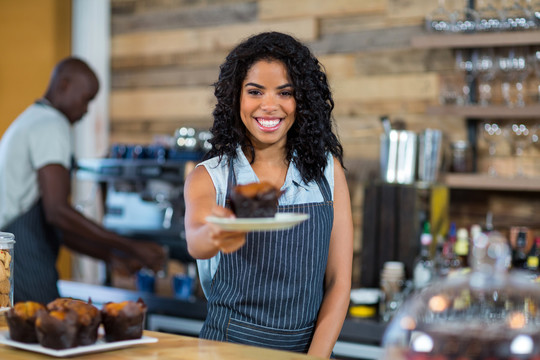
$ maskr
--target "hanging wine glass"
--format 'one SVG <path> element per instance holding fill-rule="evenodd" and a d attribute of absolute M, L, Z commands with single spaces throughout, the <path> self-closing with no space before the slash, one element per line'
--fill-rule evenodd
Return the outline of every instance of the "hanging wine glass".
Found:
<path fill-rule="evenodd" d="M 525 0 L 525 7 L 530 13 L 533 18 L 535 23 L 535 27 L 538 28 L 540 27 L 540 0 Z"/>
<path fill-rule="evenodd" d="M 459 0 L 458 3 L 458 8 L 454 12 L 454 16 L 455 20 L 452 29 L 453 32 L 464 33 L 468 33 L 475 32 L 479 21 L 479 16 L 478 12 L 474 9 L 468 6 L 468 0 Z"/>
<path fill-rule="evenodd" d="M 500 125 L 496 122 L 485 122 L 480 125 L 481 127 L 480 132 L 484 140 L 488 145 L 489 164 L 488 169 L 488 175 L 494 177 L 498 175 L 494 164 L 497 147 L 503 137 L 503 131 Z"/>
<path fill-rule="evenodd" d="M 506 126 L 503 132 L 513 149 L 516 157 L 516 177 L 524 177 L 525 175 L 523 169 L 523 157 L 524 151 L 531 143 L 531 132 L 529 128 L 524 124 L 520 123 L 511 123 Z"/>
<path fill-rule="evenodd" d="M 500 31 L 502 26 L 501 21 L 501 15 L 499 10 L 494 4 L 493 0 L 477 0 L 478 23 L 476 29 L 476 30 L 480 32 L 489 32 Z"/>
<path fill-rule="evenodd" d="M 455 23 L 454 16 L 451 11 L 447 8 L 446 0 L 438 0 L 438 7 L 427 15 L 425 19 L 426 30 L 430 32 L 441 33 L 450 32 Z"/>
<path fill-rule="evenodd" d="M 536 27 L 539 28 L 540 26 L 540 0 L 535 0 L 532 4 L 531 6 L 533 10 L 534 18 L 534 19 L 536 22 Z"/>
<path fill-rule="evenodd" d="M 528 30 L 535 29 L 537 25 L 533 14 L 528 8 L 521 5 L 520 0 L 503 0 L 503 7 L 501 12 L 502 18 L 502 29 L 506 31 L 511 31 Z"/>

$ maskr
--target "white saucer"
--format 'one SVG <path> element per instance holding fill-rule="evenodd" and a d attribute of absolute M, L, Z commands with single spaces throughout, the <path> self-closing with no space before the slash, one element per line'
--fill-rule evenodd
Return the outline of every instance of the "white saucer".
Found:
<path fill-rule="evenodd" d="M 285 230 L 293 227 L 309 218 L 309 214 L 297 213 L 278 213 L 272 218 L 224 218 L 212 216 L 209 216 L 205 219 L 209 222 L 218 226 L 224 230 L 233 231 L 256 231 L 279 230 Z"/>

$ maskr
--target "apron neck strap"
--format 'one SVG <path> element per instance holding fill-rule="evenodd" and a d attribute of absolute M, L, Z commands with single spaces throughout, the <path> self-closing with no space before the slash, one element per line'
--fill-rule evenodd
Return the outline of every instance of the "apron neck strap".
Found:
<path fill-rule="evenodd" d="M 324 200 L 326 202 L 332 201 L 332 196 L 330 186 L 325 176 L 323 175 L 322 177 L 316 180 L 317 185 L 318 185 Z"/>
<path fill-rule="evenodd" d="M 232 190 L 233 187 L 236 186 L 237 182 L 236 175 L 235 175 L 233 163 L 234 159 L 230 159 L 228 160 L 229 164 L 229 170 L 227 182 L 227 189 L 226 194 L 225 207 L 230 209 L 230 197 Z"/>

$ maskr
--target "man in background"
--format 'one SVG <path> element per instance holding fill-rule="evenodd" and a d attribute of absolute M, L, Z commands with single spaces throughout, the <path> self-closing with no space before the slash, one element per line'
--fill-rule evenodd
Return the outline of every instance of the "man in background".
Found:
<path fill-rule="evenodd" d="M 80 59 L 69 57 L 59 62 L 54 69 L 45 95 L 27 108 L 9 127 L 0 140 L 0 231 L 9 232 L 15 234 L 14 279 L 14 302 L 31 300 L 46 303 L 58 297 L 56 262 L 60 245 L 64 245 L 73 250 L 105 261 L 120 270 L 133 272 L 144 266 L 156 270 L 162 267 L 166 255 L 158 243 L 131 240 L 106 230 L 74 209 L 70 203 L 71 184 L 70 173 L 72 154 L 71 126 L 85 115 L 89 102 L 94 99 L 99 89 L 98 79 L 90 67 Z"/>

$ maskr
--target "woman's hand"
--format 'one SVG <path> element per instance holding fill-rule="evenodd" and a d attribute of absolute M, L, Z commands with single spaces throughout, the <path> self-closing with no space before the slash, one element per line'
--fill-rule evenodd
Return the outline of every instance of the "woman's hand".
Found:
<path fill-rule="evenodd" d="M 184 187 L 184 200 L 186 206 L 185 215 L 185 219 L 186 239 L 189 253 L 193 258 L 200 259 L 208 259 L 214 257 L 220 250 L 224 253 L 230 253 L 236 251 L 245 244 L 246 238 L 246 232 L 232 231 L 226 231 L 214 224 L 208 222 L 206 218 L 210 215 L 222 218 L 234 218 L 235 216 L 231 210 L 216 204 L 216 192 L 211 177 L 204 166 L 200 166 L 195 168 L 186 179 Z"/>
<path fill-rule="evenodd" d="M 210 238 L 210 240 L 214 246 L 224 253 L 231 253 L 236 251 L 244 245 L 246 240 L 246 232 L 234 231 L 226 231 L 214 224 L 208 223 Z M 231 218 L 235 217 L 234 213 L 229 209 L 217 205 L 212 208 L 212 215 L 218 217 Z"/>

